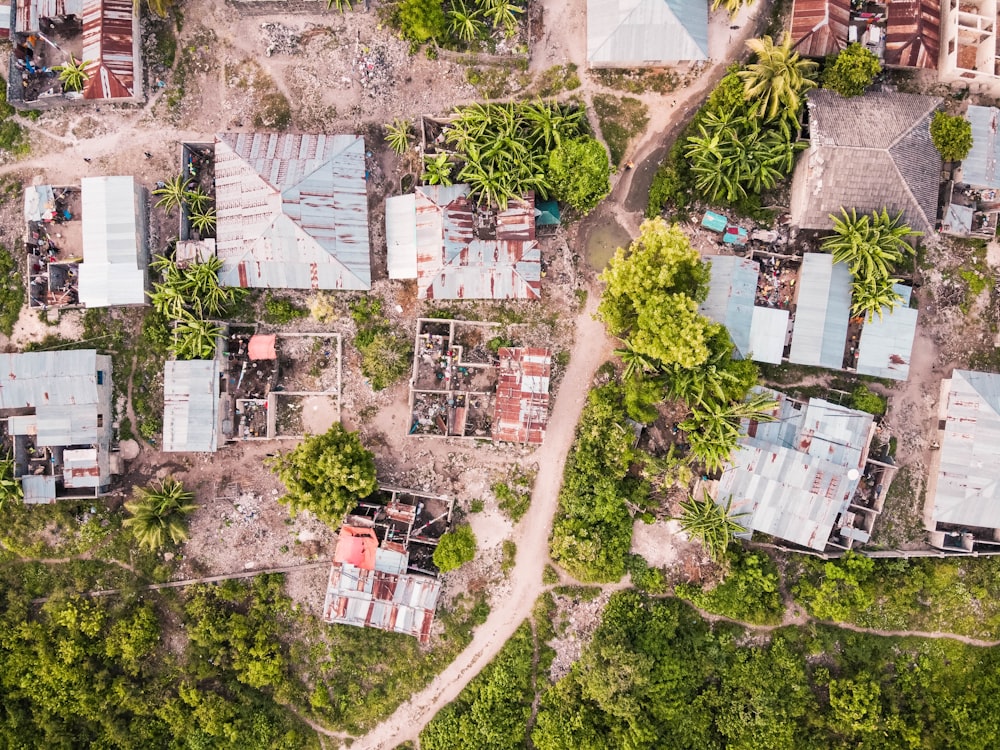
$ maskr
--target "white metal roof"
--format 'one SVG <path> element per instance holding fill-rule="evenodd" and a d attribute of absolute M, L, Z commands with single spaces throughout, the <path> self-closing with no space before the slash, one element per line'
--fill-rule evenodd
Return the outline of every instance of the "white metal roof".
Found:
<path fill-rule="evenodd" d="M 831 255 L 822 253 L 806 253 L 803 258 L 799 280 L 796 316 L 789 358 L 792 363 L 838 369 L 842 369 L 850 314 L 851 292 L 851 276 L 848 267 L 841 263 L 834 263 Z"/>
<path fill-rule="evenodd" d="M 145 208 L 139 204 L 134 178 L 130 176 L 104 176 L 81 179 L 83 248 L 84 260 L 79 269 L 79 301 L 87 307 L 142 304 L 146 303 L 145 286 L 145 248 L 137 212 Z"/>
<path fill-rule="evenodd" d="M 390 279 L 416 279 L 418 274 L 417 267 L 417 235 L 416 196 L 413 192 L 405 195 L 388 197 L 386 201 L 386 231 L 388 274 Z"/>
<path fill-rule="evenodd" d="M 897 284 L 893 287 L 904 300 L 893 310 L 883 309 L 882 315 L 864 323 L 859 343 L 856 367 L 858 373 L 871 376 L 901 380 L 908 378 L 912 348 L 915 335 L 918 311 L 908 307 L 911 289 L 907 286 Z"/>
<path fill-rule="evenodd" d="M 163 449 L 167 452 L 213 452 L 217 450 L 217 430 L 219 406 L 219 373 L 218 360 L 166 361 L 164 372 L 164 398 Z"/>
<path fill-rule="evenodd" d="M 781 364 L 783 352 L 789 326 L 789 310 L 768 308 L 753 306 L 749 337 L 749 353 L 753 360 L 766 363 Z"/>
<path fill-rule="evenodd" d="M 650 65 L 671 62 L 703 60 L 708 59 L 708 0 L 587 0 L 587 60 L 592 65 Z"/>

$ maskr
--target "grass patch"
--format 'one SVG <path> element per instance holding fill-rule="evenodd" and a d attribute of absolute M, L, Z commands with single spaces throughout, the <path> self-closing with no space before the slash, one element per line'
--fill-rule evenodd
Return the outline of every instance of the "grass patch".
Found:
<path fill-rule="evenodd" d="M 632 97 L 619 97 L 601 94 L 593 97 L 593 105 L 598 118 L 601 133 L 609 149 L 612 162 L 619 167 L 623 162 L 631 139 L 645 127 L 649 120 L 647 106 L 639 100 Z"/>
<path fill-rule="evenodd" d="M 514 568 L 517 548 L 515 542 L 511 540 L 505 540 L 502 545 L 501 570 L 505 576 Z"/>
<path fill-rule="evenodd" d="M 571 63 L 566 65 L 558 65 L 551 67 L 539 75 L 535 83 L 535 93 L 542 98 L 556 96 L 565 91 L 571 91 L 577 89 L 581 86 L 581 81 L 577 72 L 577 66 Z"/>
<path fill-rule="evenodd" d="M 679 81 L 677 76 L 671 71 L 652 71 L 633 69 L 601 69 L 590 72 L 593 79 L 602 86 L 634 94 L 642 94 L 650 91 L 660 94 L 672 92 L 677 88 Z"/>
<path fill-rule="evenodd" d="M 305 307 L 295 304 L 290 298 L 275 296 L 268 293 L 264 303 L 264 313 L 263 318 L 266 323 L 280 325 L 287 324 L 309 315 L 309 311 Z"/>
<path fill-rule="evenodd" d="M 409 339 L 401 335 L 393 329 L 383 311 L 381 298 L 373 297 L 361 297 L 350 304 L 350 314 L 358 328 L 354 343 L 360 355 L 362 373 L 369 381 L 373 390 L 381 390 L 391 385 L 409 372 L 412 347 Z"/>
<path fill-rule="evenodd" d="M 0 244 L 0 277 L 7 281 L 0 290 L 0 332 L 7 336 L 12 334 L 14 326 L 18 319 L 25 300 L 25 289 L 20 267 L 9 250 Z"/>
<path fill-rule="evenodd" d="M 508 481 L 501 481 L 495 483 L 490 487 L 497 499 L 500 508 L 515 524 L 526 513 L 530 505 L 531 491 L 535 476 L 535 471 L 525 471 L 515 466 L 509 475 Z"/>

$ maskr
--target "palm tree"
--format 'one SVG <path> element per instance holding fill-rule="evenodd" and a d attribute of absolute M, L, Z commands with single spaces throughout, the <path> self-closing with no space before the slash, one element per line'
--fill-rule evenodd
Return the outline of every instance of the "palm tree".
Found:
<path fill-rule="evenodd" d="M 503 26 L 507 34 L 511 35 L 516 31 L 518 20 L 517 15 L 524 13 L 524 9 L 519 7 L 509 0 L 480 0 L 481 7 L 496 29 Z"/>
<path fill-rule="evenodd" d="M 210 321 L 198 318 L 185 311 L 174 330 L 174 345 L 173 350 L 176 358 L 185 360 L 196 359 L 209 359 L 214 356 L 217 338 L 222 335 L 223 331 L 222 327 Z"/>
<path fill-rule="evenodd" d="M 830 215 L 834 225 L 833 234 L 823 240 L 822 247 L 833 254 L 834 261 L 847 264 L 854 278 L 862 281 L 875 278 L 884 279 L 891 275 L 896 264 L 902 261 L 907 254 L 913 254 L 915 249 L 905 240 L 908 235 L 921 235 L 902 223 L 902 213 L 892 218 L 885 208 L 880 212 L 858 216 L 855 208 L 848 214 L 847 210 L 842 208 L 842 217 Z"/>
<path fill-rule="evenodd" d="M 860 317 L 864 316 L 868 322 L 873 321 L 876 314 L 882 319 L 884 311 L 892 312 L 895 307 L 902 302 L 902 298 L 894 289 L 894 284 L 899 283 L 901 279 L 873 277 L 868 279 L 855 281 L 852 287 L 852 302 L 851 309 L 852 315 Z"/>
<path fill-rule="evenodd" d="M 353 9 L 352 0 L 327 0 L 327 10 L 334 9 L 342 13 Z"/>
<path fill-rule="evenodd" d="M 775 45 L 770 36 L 749 40 L 745 44 L 756 56 L 756 61 L 737 74 L 743 79 L 745 100 L 758 104 L 758 112 L 770 120 L 779 116 L 797 119 L 802 103 L 802 94 L 817 84 L 809 77 L 818 67 L 816 62 L 802 59 L 797 52 L 792 52 L 790 35 L 786 34 L 781 44 Z"/>
<path fill-rule="evenodd" d="M 682 514 L 677 518 L 683 530 L 691 536 L 701 541 L 706 551 L 715 562 L 721 562 L 733 536 L 747 530 L 734 519 L 747 515 L 743 514 L 733 515 L 731 511 L 731 498 L 723 505 L 718 505 L 706 491 L 701 501 L 692 496 L 687 500 L 680 503 Z"/>
<path fill-rule="evenodd" d="M 183 174 L 164 182 L 164 187 L 159 187 L 153 190 L 152 194 L 161 198 L 155 205 L 158 207 L 164 208 L 168 215 L 176 208 L 181 208 L 185 205 L 188 192 L 188 178 Z"/>
<path fill-rule="evenodd" d="M 150 550 L 155 550 L 165 545 L 168 537 L 175 545 L 187 540 L 186 517 L 198 507 L 192 503 L 193 493 L 185 490 L 180 482 L 170 476 L 156 484 L 143 488 L 136 488 L 133 500 L 125 504 L 126 509 L 133 515 L 122 522 L 124 526 L 132 529 L 133 534 L 141 547 Z"/>
<path fill-rule="evenodd" d="M 478 10 L 470 11 L 463 0 L 454 0 L 452 8 L 448 13 L 451 29 L 459 40 L 469 43 L 485 34 L 486 26 L 480 18 L 482 11 Z"/>
<path fill-rule="evenodd" d="M 183 313 L 186 302 L 185 296 L 181 292 L 176 285 L 167 283 L 154 283 L 152 292 L 147 293 L 155 310 L 171 320 L 179 319 Z"/>
<path fill-rule="evenodd" d="M 713 0 L 711 8 L 712 11 L 716 11 L 720 6 L 724 6 L 726 11 L 730 14 L 731 17 L 735 17 L 741 8 L 745 5 L 751 5 L 754 0 Z"/>
<path fill-rule="evenodd" d="M 20 479 L 15 477 L 15 462 L 12 456 L 7 455 L 7 457 L 0 460 L 0 511 L 10 502 L 23 500 L 23 489 Z"/>
<path fill-rule="evenodd" d="M 200 186 L 196 186 L 194 189 L 185 191 L 183 199 L 185 204 L 191 212 L 196 212 L 201 211 L 209 205 L 212 201 L 212 197 L 203 191 Z"/>
<path fill-rule="evenodd" d="M 200 235 L 213 232 L 216 226 L 216 212 L 214 207 L 208 207 L 203 209 L 195 209 L 189 216 L 189 220 L 191 227 L 197 231 Z"/>
<path fill-rule="evenodd" d="M 52 67 L 52 70 L 58 73 L 58 77 L 64 90 L 77 92 L 82 91 L 90 76 L 87 69 L 92 63 L 85 61 L 77 61 L 71 52 L 69 61 L 61 65 Z"/>
<path fill-rule="evenodd" d="M 423 181 L 429 185 L 436 185 L 449 186 L 453 184 L 451 177 L 454 165 L 450 161 L 450 154 L 442 152 L 433 156 L 425 156 L 425 170 L 422 176 Z"/>
<path fill-rule="evenodd" d="M 407 151 L 410 145 L 411 135 L 411 126 L 409 122 L 405 120 L 397 118 L 391 123 L 385 125 L 386 133 L 386 142 L 397 155 L 402 155 Z"/>
<path fill-rule="evenodd" d="M 743 420 L 765 422 L 775 420 L 774 411 L 778 404 L 766 394 L 757 392 L 752 394 L 748 400 L 718 403 L 711 401 L 695 406 L 690 417 L 680 424 L 680 428 L 685 431 L 693 455 L 712 473 L 723 468 L 740 437 L 740 425 Z"/>

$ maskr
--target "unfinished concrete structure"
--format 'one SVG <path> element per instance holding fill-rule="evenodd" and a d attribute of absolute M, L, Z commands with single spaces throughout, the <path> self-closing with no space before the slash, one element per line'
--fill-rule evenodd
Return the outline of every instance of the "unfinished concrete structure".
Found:
<path fill-rule="evenodd" d="M 948 0 L 942 15 L 942 43 L 939 64 L 939 78 L 942 82 L 962 84 L 975 93 L 997 96 L 1000 92 L 1000 57 L 997 45 L 998 4 L 996 0 Z"/>

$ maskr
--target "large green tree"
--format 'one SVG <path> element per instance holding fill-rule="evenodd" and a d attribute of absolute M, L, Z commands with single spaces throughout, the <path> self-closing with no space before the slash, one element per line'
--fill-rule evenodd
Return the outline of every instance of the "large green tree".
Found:
<path fill-rule="evenodd" d="M 961 115 L 950 115 L 942 111 L 936 111 L 930 126 L 930 132 L 932 141 L 945 162 L 964 160 L 973 146 L 971 123 Z"/>
<path fill-rule="evenodd" d="M 578 138 L 562 141 L 549 155 L 548 178 L 552 188 L 553 197 L 566 203 L 582 213 L 589 213 L 610 191 L 610 164 L 607 153 L 603 145 L 591 136 L 583 136 Z"/>
<path fill-rule="evenodd" d="M 863 95 L 881 71 L 881 65 L 876 55 L 865 47 L 857 43 L 852 43 L 834 57 L 827 60 L 827 65 L 823 75 L 823 87 L 837 92 L 846 97 L 851 97 Z"/>
<path fill-rule="evenodd" d="M 697 367 L 709 357 L 707 341 L 718 325 L 698 314 L 698 304 L 707 295 L 708 269 L 679 228 L 668 226 L 662 217 L 645 221 L 628 251 L 619 249 L 600 278 L 607 284 L 597 313 L 615 335 L 627 338 L 633 351 L 645 358 L 655 360 L 666 366 L 676 364 L 686 367 Z"/>
<path fill-rule="evenodd" d="M 797 120 L 802 104 L 802 96 L 807 90 L 816 86 L 812 76 L 818 65 L 813 61 L 802 59 L 798 53 L 792 50 L 790 35 L 786 34 L 780 44 L 775 44 L 770 36 L 748 40 L 746 46 L 755 56 L 755 61 L 738 73 L 744 84 L 744 97 L 756 105 L 758 113 L 768 119 L 785 118 Z"/>
<path fill-rule="evenodd" d="M 269 464 L 287 488 L 287 492 L 280 500 L 294 512 L 308 510 L 330 526 L 339 526 L 346 514 L 361 500 L 377 490 L 376 469 L 373 454 L 362 445 L 357 432 L 348 432 L 341 424 L 336 424 L 325 433 L 308 437 L 292 450 L 276 455 Z"/>
<path fill-rule="evenodd" d="M 475 536 L 469 524 L 464 524 L 442 535 L 434 552 L 433 559 L 435 564 L 441 572 L 449 572 L 474 559 L 477 547 Z"/>

